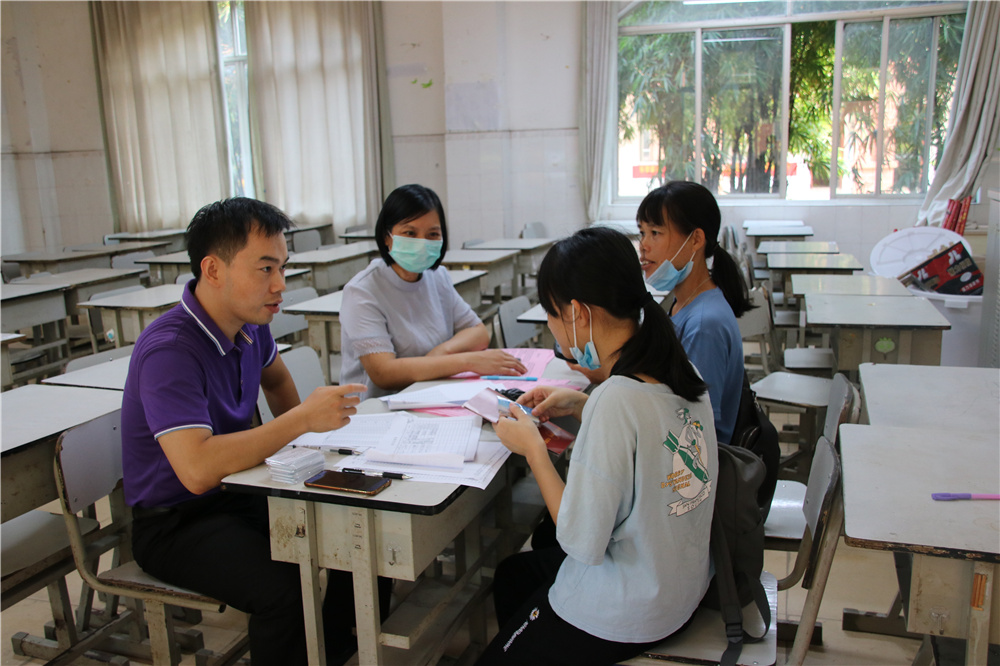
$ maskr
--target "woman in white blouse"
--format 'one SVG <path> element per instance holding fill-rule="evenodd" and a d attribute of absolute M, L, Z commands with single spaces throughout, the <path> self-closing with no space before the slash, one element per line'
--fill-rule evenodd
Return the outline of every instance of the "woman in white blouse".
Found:
<path fill-rule="evenodd" d="M 485 375 L 521 375 L 527 370 L 516 357 L 500 350 L 487 350 L 491 335 L 473 310 L 457 293 L 446 270 L 439 268 L 447 248 L 447 227 L 442 203 L 433 191 L 421 185 L 412 184 L 399 187 L 387 197 L 375 226 L 375 239 L 382 257 L 374 260 L 345 286 L 340 317 L 342 342 L 342 383 L 362 383 L 369 387 L 368 397 L 378 397 L 398 391 L 415 382 L 448 377 L 465 371 Z"/>

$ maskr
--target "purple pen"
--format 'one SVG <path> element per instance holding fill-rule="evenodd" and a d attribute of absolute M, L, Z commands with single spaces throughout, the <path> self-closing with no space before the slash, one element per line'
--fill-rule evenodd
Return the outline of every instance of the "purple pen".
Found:
<path fill-rule="evenodd" d="M 958 500 L 1000 500 L 1000 495 L 996 494 L 983 494 L 961 493 L 932 493 L 932 498 L 935 500 L 945 501 Z"/>

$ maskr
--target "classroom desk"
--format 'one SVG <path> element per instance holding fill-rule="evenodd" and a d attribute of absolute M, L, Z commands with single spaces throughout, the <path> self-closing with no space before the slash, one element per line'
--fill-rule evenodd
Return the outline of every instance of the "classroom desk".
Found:
<path fill-rule="evenodd" d="M 185 249 L 185 228 L 171 228 L 167 229 L 152 230 L 133 232 L 121 232 L 110 234 L 105 237 L 107 244 L 113 244 L 125 241 L 162 241 L 166 243 L 162 248 L 162 252 L 167 253 L 177 252 Z"/>
<path fill-rule="evenodd" d="M 32 349 L 45 351 L 48 358 L 42 366 L 26 371 L 13 379 L 25 378 L 44 374 L 62 365 L 68 355 L 68 343 L 65 322 L 67 317 L 66 300 L 63 291 L 69 287 L 65 284 L 30 284 L 26 283 L 8 283 L 0 285 L 0 306 L 2 313 L 0 320 L 3 332 L 12 333 L 32 328 Z"/>
<path fill-rule="evenodd" d="M 312 271 L 308 268 L 289 268 L 285 269 L 285 276 L 286 290 L 296 289 L 306 287 L 312 287 Z"/>
<path fill-rule="evenodd" d="M 325 664 L 322 641 L 322 597 L 319 593 L 319 575 L 322 568 L 353 571 L 360 663 L 423 663 L 427 653 L 443 646 L 433 644 L 441 638 L 426 619 L 432 609 L 410 609 L 403 605 L 381 626 L 375 580 L 377 575 L 415 582 L 451 542 L 456 542 L 456 566 L 461 579 L 455 585 L 453 602 L 441 614 L 454 623 L 458 615 L 484 600 L 487 592 L 479 579 L 482 564 L 479 517 L 489 507 L 505 484 L 505 474 L 499 472 L 485 490 L 450 484 L 398 481 L 373 498 L 272 482 L 264 465 L 225 477 L 223 487 L 228 491 L 268 494 L 272 558 L 300 565 L 310 664 Z M 386 410 L 382 401 L 371 399 L 363 402 L 358 413 L 374 413 Z M 425 620 L 415 630 L 422 635 L 412 636 L 407 614 Z M 423 580 L 419 585 L 444 587 L 433 580 Z M 478 629 L 485 640 L 485 625 Z"/>
<path fill-rule="evenodd" d="M 852 546 L 913 554 L 906 629 L 912 632 L 967 639 L 966 664 L 986 664 L 988 643 L 1000 641 L 1000 582 L 996 572 L 1000 561 L 1000 518 L 995 501 L 933 501 L 931 492 L 996 493 L 1000 454 L 997 423 L 988 431 L 964 430 L 961 419 L 948 419 L 949 413 L 933 409 L 940 418 L 932 427 L 907 427 L 845 424 L 840 427 L 843 479 L 845 543 Z M 909 426 L 909 416 L 918 410 L 907 409 L 903 419 Z M 927 387 L 936 394 L 947 389 Z"/>
<path fill-rule="evenodd" d="M 18 263 L 22 276 L 27 277 L 36 272 L 48 272 L 53 273 L 88 268 L 111 268 L 111 258 L 106 254 L 92 250 L 85 251 L 61 250 L 44 250 L 3 256 L 2 261 Z"/>
<path fill-rule="evenodd" d="M 121 393 L 103 390 L 38 384 L 30 384 L 4 392 L 0 401 L 2 437 L 2 463 L 0 467 L 0 488 L 2 492 L 2 523 L 57 499 L 53 468 L 55 442 L 63 431 L 121 408 Z"/>
<path fill-rule="evenodd" d="M 926 299 L 916 297 L 845 295 L 834 295 L 807 293 L 805 297 L 805 323 L 807 327 L 832 329 L 831 339 L 838 371 L 854 376 L 860 363 L 871 362 L 928 365 L 940 365 L 942 331 L 950 328 L 950 322 Z"/>
<path fill-rule="evenodd" d="M 339 238 L 346 244 L 363 241 L 375 241 L 375 235 L 373 230 L 365 230 L 363 231 L 358 231 L 346 232 L 339 234 Z"/>
<path fill-rule="evenodd" d="M 551 238 L 519 238 L 517 239 L 498 239 L 485 241 L 468 248 L 474 250 L 517 250 L 521 253 L 517 256 L 516 265 L 516 270 L 521 275 L 521 285 L 527 276 L 536 274 L 545 255 L 557 239 Z M 512 294 L 516 297 L 520 292 Z"/>
<path fill-rule="evenodd" d="M 761 242 L 757 249 L 757 254 L 839 254 L 839 247 L 836 241 L 772 241 L 771 240 Z"/>
<path fill-rule="evenodd" d="M 146 289 L 88 301 L 79 305 L 83 308 L 95 308 L 113 315 L 115 323 L 115 343 L 117 347 L 127 344 L 134 343 L 139 334 L 147 325 L 179 302 L 185 286 L 171 283 L 157 286 Z"/>
<path fill-rule="evenodd" d="M 744 231 L 746 236 L 754 241 L 755 249 L 759 248 L 760 243 L 765 240 L 799 240 L 813 236 L 813 228 L 805 225 L 798 226 L 752 225 Z"/>
<path fill-rule="evenodd" d="M 289 257 L 288 265 L 292 267 L 303 267 L 312 269 L 313 285 L 321 295 L 340 290 L 355 275 L 367 266 L 371 260 L 378 255 L 378 248 L 372 240 L 348 245 L 339 245 L 327 248 L 293 254 Z"/>
<path fill-rule="evenodd" d="M 810 274 L 792 274 L 791 279 L 791 294 L 798 296 L 813 293 L 833 295 L 870 295 L 906 297 L 914 295 L 901 283 L 895 279 L 882 276 L 862 275 L 832 275 Z"/>
<path fill-rule="evenodd" d="M 315 230 L 320 232 L 320 241 L 321 245 L 326 245 L 335 243 L 334 228 L 332 222 L 314 222 L 316 223 L 297 224 L 284 232 L 289 251 L 291 251 L 293 239 L 295 234 L 307 231 Z"/>
<path fill-rule="evenodd" d="M 191 264 L 188 252 L 184 250 L 139 260 L 136 262 L 150 266 L 150 284 L 154 286 L 172 284 L 180 274 L 190 272 Z"/>
<path fill-rule="evenodd" d="M 130 356 L 100 363 L 42 380 L 42 384 L 120 391 L 124 390 L 130 362 Z"/>
<path fill-rule="evenodd" d="M 785 295 L 791 293 L 791 275 L 798 274 L 849 275 L 864 268 L 852 254 L 825 254 L 817 253 L 797 254 L 776 254 L 772 253 L 766 255 L 768 269 L 777 274 L 776 282 L 782 284 Z"/>
<path fill-rule="evenodd" d="M 131 286 L 141 286 L 141 277 L 144 270 L 139 268 L 126 269 L 93 268 L 69 271 L 47 276 L 33 276 L 18 284 L 65 285 L 64 290 L 67 316 L 75 316 L 81 314 L 78 305 L 103 292 Z"/>
<path fill-rule="evenodd" d="M 223 478 L 223 488 L 229 491 L 268 494 L 272 558 L 300 565 L 310 664 L 325 664 L 322 642 L 322 598 L 319 592 L 319 571 L 324 568 L 353 571 L 360 664 L 403 663 L 426 663 L 429 655 L 440 654 L 448 639 L 436 626 L 445 623 L 453 630 L 460 617 L 485 600 L 489 589 L 482 585 L 479 571 L 494 542 L 484 545 L 479 520 L 507 488 L 507 475 L 503 467 L 485 490 L 452 484 L 439 484 L 414 481 L 394 481 L 390 487 L 373 498 L 305 488 L 303 484 L 280 484 L 272 482 L 264 464 Z M 375 579 L 377 575 L 415 582 L 450 542 L 455 542 L 456 579 L 454 587 L 446 592 L 442 583 L 424 577 L 418 585 L 430 589 L 431 604 L 443 599 L 446 609 L 404 603 L 381 625 Z M 553 360 L 542 377 L 561 378 L 572 372 L 563 361 Z M 485 642 L 485 624 L 481 614 L 471 613 L 473 639 Z M 367 399 L 359 407 L 359 413 L 378 413 L 388 411 L 380 399 Z M 342 456 L 327 452 L 328 468 Z M 438 382 L 422 382 L 409 388 L 422 388 Z M 418 589 L 407 598 L 419 599 Z"/>
<path fill-rule="evenodd" d="M 339 317 L 342 301 L 343 291 L 341 290 L 283 308 L 285 313 L 305 316 L 308 323 L 308 334 L 309 344 L 319 355 L 325 375 L 329 373 L 329 355 L 339 353 L 341 349 L 341 331 Z M 449 270 L 448 274 L 451 278 L 458 292 L 471 307 L 476 307 L 480 298 L 478 278 L 483 275 L 485 271 L 454 271 Z M 331 377 L 326 376 L 328 384 Z"/>
<path fill-rule="evenodd" d="M 6 390 L 12 386 L 13 382 L 13 375 L 10 356 L 10 351 L 9 347 L 12 343 L 24 340 L 26 336 L 19 333 L 0 333 L 0 375 L 2 375 L 2 379 L 0 379 L 0 390 Z"/>
<path fill-rule="evenodd" d="M 480 288 L 483 293 L 492 293 L 493 303 L 498 304 L 502 302 L 502 288 L 505 283 L 509 283 L 513 294 L 519 294 L 519 275 L 516 262 L 521 250 L 458 249 L 447 252 L 442 265 L 450 269 L 483 270 L 487 273 L 480 278 Z"/>
<path fill-rule="evenodd" d="M 804 221 L 800 220 L 744 220 L 742 223 L 742 229 L 748 229 L 755 226 L 764 227 L 796 227 L 805 226 Z"/>

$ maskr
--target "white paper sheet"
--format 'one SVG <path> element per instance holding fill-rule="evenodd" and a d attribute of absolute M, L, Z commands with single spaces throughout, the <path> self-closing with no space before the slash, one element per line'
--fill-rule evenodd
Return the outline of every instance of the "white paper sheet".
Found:
<path fill-rule="evenodd" d="M 454 406 L 459 407 L 477 393 L 485 389 L 495 387 L 496 383 L 489 381 L 471 381 L 447 383 L 420 390 L 401 393 L 381 398 L 391 410 L 399 410 L 435 407 L 447 407 Z"/>

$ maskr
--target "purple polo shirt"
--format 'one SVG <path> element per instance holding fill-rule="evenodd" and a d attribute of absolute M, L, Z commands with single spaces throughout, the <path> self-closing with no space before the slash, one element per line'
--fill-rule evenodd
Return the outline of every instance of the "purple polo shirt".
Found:
<path fill-rule="evenodd" d="M 277 348 L 268 326 L 244 325 L 234 341 L 226 337 L 196 299 L 193 279 L 185 287 L 180 303 L 152 323 L 140 334 L 132 354 L 123 397 L 122 418 L 123 474 L 126 503 L 132 506 L 151 507 L 169 506 L 197 497 L 181 484 L 157 440 L 163 434 L 186 428 L 208 428 L 216 435 L 242 431 L 250 428 L 258 396 L 262 369 L 273 363 Z"/>

